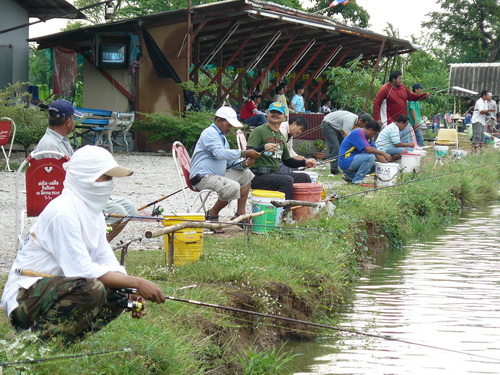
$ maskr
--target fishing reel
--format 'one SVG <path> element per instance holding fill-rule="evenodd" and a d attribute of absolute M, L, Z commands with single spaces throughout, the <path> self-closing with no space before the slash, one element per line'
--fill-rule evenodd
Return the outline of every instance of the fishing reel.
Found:
<path fill-rule="evenodd" d="M 154 206 L 153 209 L 151 216 L 157 216 L 161 215 L 164 211 L 164 209 L 160 206 Z"/>

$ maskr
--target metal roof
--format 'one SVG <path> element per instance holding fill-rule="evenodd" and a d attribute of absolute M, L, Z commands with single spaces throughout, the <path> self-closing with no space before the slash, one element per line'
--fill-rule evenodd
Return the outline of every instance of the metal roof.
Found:
<path fill-rule="evenodd" d="M 500 96 L 500 62 L 497 63 L 472 63 L 450 64 L 450 87 L 457 86 L 480 93 L 483 90 L 487 90 L 493 93 L 494 96 Z M 455 90 L 451 90 L 451 94 L 455 96 L 470 96 L 472 95 Z"/>
<path fill-rule="evenodd" d="M 71 4 L 64 0 L 12 0 L 24 9 L 28 11 L 30 17 L 38 18 L 42 20 L 55 18 L 86 19 L 85 15 Z"/>
<path fill-rule="evenodd" d="M 315 41 L 308 56 L 320 49 L 311 68 L 320 64 L 336 46 L 342 46 L 339 56 L 346 54 L 343 60 L 345 62 L 360 58 L 361 61 L 375 59 L 378 55 L 383 41 L 385 41 L 383 56 L 413 52 L 421 48 L 408 41 L 390 37 L 357 27 L 350 27 L 339 23 L 328 17 L 297 10 L 269 2 L 254 0 L 227 0 L 192 7 L 192 15 L 193 29 L 196 34 L 194 45 L 198 41 L 199 60 L 202 61 L 211 54 L 218 43 L 234 26 L 234 30 L 221 50 L 222 60 L 229 59 L 236 49 L 253 33 L 251 40 L 245 47 L 243 65 L 250 61 L 272 36 L 279 33 L 279 37 L 262 60 L 263 65 L 271 62 L 276 52 L 281 49 L 294 34 L 295 38 L 280 58 L 280 61 L 289 61 L 300 52 L 305 43 Z M 130 19 L 97 25 L 32 39 L 39 44 L 40 49 L 58 46 L 70 48 L 90 46 L 95 33 L 114 31 L 126 31 L 131 32 L 139 30 L 138 22 L 143 22 L 147 29 L 164 25 L 187 22 L 188 9 L 178 9 Z"/>

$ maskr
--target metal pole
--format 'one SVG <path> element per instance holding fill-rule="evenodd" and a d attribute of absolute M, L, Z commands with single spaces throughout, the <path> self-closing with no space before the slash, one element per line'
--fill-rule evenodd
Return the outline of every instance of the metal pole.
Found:
<path fill-rule="evenodd" d="M 385 46 L 386 40 L 385 38 L 382 42 L 381 48 L 380 48 L 379 52 L 372 76 L 372 77 L 367 95 L 365 99 L 365 102 L 363 106 L 363 111 L 366 111 L 366 108 L 368 104 L 369 99 L 371 95 L 372 90 L 375 77 L 378 70 L 378 66 Z"/>

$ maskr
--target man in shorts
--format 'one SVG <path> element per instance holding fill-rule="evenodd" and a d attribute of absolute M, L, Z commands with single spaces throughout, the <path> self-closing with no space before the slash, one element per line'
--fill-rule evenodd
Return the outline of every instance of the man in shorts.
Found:
<path fill-rule="evenodd" d="M 242 124 L 238 121 L 236 112 L 230 107 L 221 107 L 216 111 L 214 122 L 202 132 L 196 144 L 192 159 L 190 175 L 190 184 L 198 191 L 207 189 L 215 191 L 218 195 L 218 199 L 214 206 L 205 213 L 206 220 L 218 221 L 220 212 L 231 201 L 237 198 L 237 209 L 232 219 L 245 214 L 247 201 L 251 182 L 255 175 L 247 168 L 253 164 L 255 159 L 260 157 L 260 153 L 253 150 L 244 150 L 230 149 L 226 136 L 234 128 L 243 128 Z M 242 162 L 241 158 L 246 158 Z"/>

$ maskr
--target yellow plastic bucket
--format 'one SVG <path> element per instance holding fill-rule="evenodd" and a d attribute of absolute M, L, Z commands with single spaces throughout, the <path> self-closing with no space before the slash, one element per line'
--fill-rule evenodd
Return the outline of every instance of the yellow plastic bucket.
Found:
<path fill-rule="evenodd" d="M 192 228 L 188 227 L 181 230 L 174 232 L 174 265 L 177 266 L 192 262 L 196 262 L 201 256 L 203 247 L 203 228 Z M 177 214 L 163 215 L 164 218 L 163 223 L 164 226 L 170 226 L 185 222 L 186 220 L 193 221 L 206 221 L 203 213 L 181 213 Z M 168 258 L 169 236 L 165 234 L 164 239 L 164 245 L 167 262 L 168 264 Z"/>
<path fill-rule="evenodd" d="M 256 189 L 251 191 L 251 196 L 250 198 L 252 206 L 252 212 L 265 211 L 265 214 L 254 218 L 252 222 L 254 225 L 252 228 L 252 232 L 257 233 L 266 233 L 272 231 L 275 226 L 279 224 L 280 216 L 283 209 L 275 207 L 270 201 L 285 201 L 285 194 L 282 192 Z"/>

